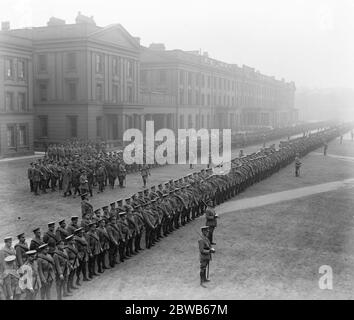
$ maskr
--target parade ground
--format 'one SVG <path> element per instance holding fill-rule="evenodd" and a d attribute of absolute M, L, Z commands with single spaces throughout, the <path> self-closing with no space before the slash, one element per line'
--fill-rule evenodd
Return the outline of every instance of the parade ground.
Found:
<path fill-rule="evenodd" d="M 216 208 L 220 218 L 215 232 L 216 250 L 210 265 L 210 281 L 205 288 L 199 286 L 199 268 L 198 233 L 206 218 L 201 217 L 169 235 L 150 249 L 146 249 L 139 254 L 80 287 L 70 299 L 284 299 L 354 299 L 354 273 L 353 265 L 354 227 L 354 143 L 346 135 L 341 145 L 338 139 L 329 144 L 327 156 L 319 149 L 302 158 L 301 177 L 295 178 L 293 163 L 267 179 L 248 188 L 241 194 Z M 30 193 L 26 174 L 30 159 L 19 159 L 0 163 L 0 232 L 1 238 L 25 231 L 28 237 L 32 236 L 31 230 L 38 225 L 45 231 L 46 222 L 81 214 L 80 198 L 63 198 L 57 191 L 37 197 Z M 103 194 L 95 194 L 90 203 L 97 208 L 141 190 L 141 177 L 137 174 L 129 174 L 127 178 L 127 187 L 123 189 L 106 190 Z M 204 166 L 197 166 L 192 170 L 186 165 L 172 165 L 151 170 L 150 186 L 174 177 L 180 177 Z M 324 290 L 319 288 L 320 267 L 325 265 L 333 269 L 333 290 Z M 246 153 L 256 151 L 260 146 L 245 148 Z"/>

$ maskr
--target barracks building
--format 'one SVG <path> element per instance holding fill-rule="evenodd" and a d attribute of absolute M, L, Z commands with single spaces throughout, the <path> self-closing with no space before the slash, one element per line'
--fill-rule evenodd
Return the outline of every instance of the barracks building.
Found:
<path fill-rule="evenodd" d="M 119 24 L 102 27 L 97 26 L 93 18 L 85 16 L 79 12 L 74 24 L 66 24 L 64 20 L 53 17 L 49 19 L 47 26 L 12 30 L 8 23 L 3 23 L 0 33 L 0 157 L 29 154 L 35 149 L 42 149 L 50 143 L 60 143 L 73 138 L 108 141 L 110 147 L 121 146 L 124 131 L 128 128 L 144 129 L 145 120 L 155 120 L 155 130 L 162 128 L 231 128 L 237 131 L 269 126 L 276 127 L 289 125 L 297 121 L 297 113 L 294 107 L 295 84 L 264 75 L 250 67 L 224 63 L 210 58 L 207 53 L 177 50 L 165 50 L 164 44 L 151 44 L 148 48 L 140 45 L 140 39 L 133 36 Z"/>

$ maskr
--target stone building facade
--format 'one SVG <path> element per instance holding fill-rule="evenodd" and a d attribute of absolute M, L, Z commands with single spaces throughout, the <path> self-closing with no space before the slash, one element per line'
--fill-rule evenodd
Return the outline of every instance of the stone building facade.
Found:
<path fill-rule="evenodd" d="M 32 51 L 32 45 L 31 40 L 25 37 L 18 37 L 6 33 L 0 32 L 0 157 L 7 157 L 33 154 L 33 134 L 34 126 L 33 122 L 34 118 L 33 98 Z"/>
<path fill-rule="evenodd" d="M 50 143 L 60 143 L 73 138 L 96 141 L 100 139 L 109 141 L 113 147 L 120 145 L 126 128 L 144 129 L 146 120 L 154 120 L 156 130 L 163 128 L 231 128 L 236 131 L 267 126 L 285 126 L 297 121 L 294 102 L 295 85 L 266 76 L 250 67 L 224 63 L 211 58 L 205 53 L 177 50 L 165 50 L 164 44 L 153 44 L 148 48 L 141 46 L 139 38 L 133 36 L 118 23 L 100 28 L 92 18 L 79 13 L 74 24 L 66 24 L 63 20 L 53 17 L 49 19 L 47 26 L 12 30 L 5 27 L 0 33 L 0 145 L 1 155 L 25 154 L 33 152 L 33 147 L 43 150 Z"/>

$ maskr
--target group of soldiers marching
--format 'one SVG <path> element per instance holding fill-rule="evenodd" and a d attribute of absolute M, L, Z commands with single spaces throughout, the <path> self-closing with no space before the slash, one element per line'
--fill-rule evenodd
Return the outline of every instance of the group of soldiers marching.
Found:
<path fill-rule="evenodd" d="M 82 281 L 89 281 L 103 273 L 107 269 L 111 268 L 137 254 L 142 250 L 151 248 L 164 237 L 197 218 L 205 213 L 206 225 L 202 227 L 202 235 L 198 242 L 200 255 L 200 282 L 202 286 L 209 281 L 207 272 L 215 244 L 213 236 L 217 217 L 214 207 L 235 196 L 251 185 L 264 179 L 295 160 L 296 155 L 301 157 L 351 129 L 350 125 L 343 125 L 328 128 L 322 131 L 306 136 L 281 142 L 278 150 L 274 146 L 263 148 L 258 152 L 236 158 L 231 161 L 231 169 L 227 172 L 218 171 L 215 175 L 212 168 L 203 169 L 199 172 L 192 173 L 184 177 L 142 190 L 128 198 L 119 200 L 101 208 L 94 209 L 89 200 L 88 193 L 81 193 L 82 217 L 72 216 L 69 223 L 64 219 L 57 222 L 49 222 L 46 230 L 43 235 L 39 226 L 33 230 L 34 235 L 28 247 L 24 233 L 18 234 L 18 242 L 14 248 L 10 237 L 5 238 L 5 246 L 0 253 L 1 295 L 7 299 L 19 299 L 24 293 L 26 299 L 35 299 L 40 291 L 40 299 L 51 299 L 51 288 L 55 284 L 57 299 L 70 296 L 77 287 L 82 285 Z"/>

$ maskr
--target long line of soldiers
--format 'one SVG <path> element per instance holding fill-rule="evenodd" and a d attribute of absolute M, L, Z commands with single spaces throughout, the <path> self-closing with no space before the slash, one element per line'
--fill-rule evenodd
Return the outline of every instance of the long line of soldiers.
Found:
<path fill-rule="evenodd" d="M 232 145 L 235 147 L 244 147 L 248 145 L 252 145 L 257 143 L 261 143 L 265 144 L 266 141 L 269 141 L 282 138 L 283 137 L 290 137 L 299 134 L 308 132 L 314 130 L 329 127 L 333 125 L 333 122 L 325 121 L 318 122 L 301 124 L 299 124 L 294 126 L 278 128 L 268 129 L 254 130 L 250 132 L 239 133 L 235 133 L 232 138 Z"/>
<path fill-rule="evenodd" d="M 2 274 L 2 290 L 6 298 L 19 298 L 18 292 L 26 292 L 26 299 L 35 299 L 39 290 L 42 299 L 50 299 L 51 286 L 55 283 L 58 299 L 69 295 L 84 281 L 88 281 L 102 273 L 105 269 L 114 268 L 119 261 L 123 262 L 143 250 L 141 242 L 145 234 L 145 248 L 149 249 L 170 233 L 202 215 L 211 208 L 237 195 L 251 185 L 268 177 L 293 161 L 297 155 L 302 156 L 351 129 L 351 125 L 340 125 L 308 136 L 281 142 L 278 151 L 273 147 L 263 149 L 256 153 L 233 159 L 230 171 L 223 174 L 213 174 L 212 169 L 204 169 L 179 179 L 170 181 L 141 191 L 124 200 L 121 199 L 95 211 L 88 200 L 87 194 L 82 195 L 82 218 L 80 224 L 78 215 L 71 217 L 71 222 L 67 226 L 65 219 L 60 220 L 57 228 L 55 228 L 56 222 L 48 222 L 48 229 L 42 237 L 40 227 L 33 229 L 34 237 L 28 247 L 24 233 L 18 235 L 19 242 L 13 249 L 12 238 L 5 238 L 5 248 L 1 251 L 0 262 L 0 274 Z M 200 269 L 201 285 L 206 281 L 206 266 L 211 258 L 213 239 L 213 232 L 216 224 L 207 223 L 208 229 L 202 228 L 204 237 L 200 251 L 201 271 Z M 23 275 L 32 277 L 24 284 Z M 26 268 L 32 272 L 25 272 Z"/>

